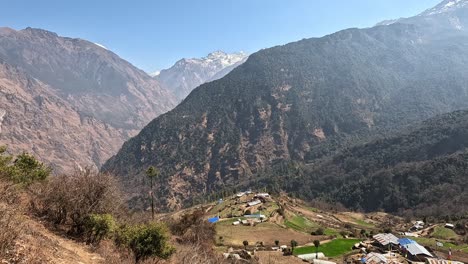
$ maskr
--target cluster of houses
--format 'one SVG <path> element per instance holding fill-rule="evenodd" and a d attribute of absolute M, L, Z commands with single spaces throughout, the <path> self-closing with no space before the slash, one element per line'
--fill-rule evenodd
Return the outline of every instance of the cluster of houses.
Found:
<path fill-rule="evenodd" d="M 267 218 L 266 216 L 260 213 L 255 214 L 246 214 L 242 216 L 243 219 L 239 218 L 231 224 L 236 226 L 239 225 L 253 226 L 259 223 L 264 222 Z M 270 194 L 266 193 L 257 193 L 251 198 L 243 199 L 245 204 L 245 208 L 253 207 L 267 202 L 267 199 L 270 198 Z M 251 195 L 253 192 L 250 190 L 246 191 L 240 192 L 235 195 L 233 199 L 239 201 L 245 196 Z M 208 222 L 213 223 L 220 221 L 219 215 L 211 218 L 208 218 Z M 219 199 L 218 204 L 224 203 L 224 199 Z"/>
<path fill-rule="evenodd" d="M 373 236 L 372 245 L 378 252 L 369 253 L 362 258 L 360 262 L 368 264 L 394 264 L 403 262 L 399 260 L 401 256 L 409 262 L 424 262 L 428 264 L 442 264 L 446 263 L 457 264 L 463 264 L 460 262 L 445 260 L 439 258 L 427 248 L 413 240 L 408 238 L 399 238 L 392 234 L 387 233 L 379 234 Z M 364 253 L 365 249 L 363 249 Z"/>
<path fill-rule="evenodd" d="M 260 213 L 256 214 L 247 214 L 242 217 L 247 218 L 243 220 L 239 218 L 231 224 L 236 225 L 240 225 L 253 226 L 266 220 L 266 216 Z M 261 204 L 266 202 L 267 201 L 265 200 L 271 196 L 267 193 L 258 193 L 254 195 L 254 197 L 250 201 L 246 202 L 246 208 L 253 207 Z M 235 198 L 239 199 L 247 195 L 253 194 L 251 190 L 244 192 L 237 193 Z"/>
<path fill-rule="evenodd" d="M 411 232 L 418 231 L 424 229 L 425 225 L 426 224 L 422 221 L 415 221 L 409 231 Z M 443 226 L 446 228 L 450 229 L 454 229 L 455 227 L 454 225 L 450 223 L 447 223 Z"/>
<path fill-rule="evenodd" d="M 266 216 L 261 214 L 254 214 L 252 215 L 244 215 L 245 219 L 246 218 L 248 219 L 241 220 L 240 218 L 233 222 L 232 225 L 236 225 L 234 226 L 241 225 L 250 226 L 254 226 L 259 223 L 262 223 L 266 218 Z"/>

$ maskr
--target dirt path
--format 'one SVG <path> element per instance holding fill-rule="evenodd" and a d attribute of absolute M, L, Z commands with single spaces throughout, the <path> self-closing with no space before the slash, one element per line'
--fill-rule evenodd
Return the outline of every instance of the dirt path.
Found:
<path fill-rule="evenodd" d="M 16 258 L 19 263 L 43 263 L 66 264 L 95 264 L 106 263 L 100 255 L 93 253 L 89 247 L 84 244 L 62 237 L 52 232 L 46 228 L 40 223 L 25 216 L 25 222 L 23 230 L 16 244 Z"/>

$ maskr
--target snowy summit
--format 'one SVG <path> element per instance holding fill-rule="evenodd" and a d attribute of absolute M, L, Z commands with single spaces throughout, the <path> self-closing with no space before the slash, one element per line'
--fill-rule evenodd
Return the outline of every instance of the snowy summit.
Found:
<path fill-rule="evenodd" d="M 194 88 L 206 82 L 216 80 L 221 78 L 227 74 L 236 67 L 246 61 L 248 56 L 245 52 L 229 53 L 221 51 L 215 51 L 202 58 L 185 58 L 178 61 L 171 68 L 160 71 L 157 75 L 154 74 L 163 85 L 173 92 L 181 102 Z"/>
<path fill-rule="evenodd" d="M 104 49 L 108 50 L 104 45 L 97 43 L 93 43 L 96 45 Z"/>
<path fill-rule="evenodd" d="M 461 8 L 468 6 L 468 0 L 446 0 L 441 3 L 433 8 L 427 10 L 420 15 L 422 16 L 426 16 L 444 13 L 450 12 L 458 9 Z"/>

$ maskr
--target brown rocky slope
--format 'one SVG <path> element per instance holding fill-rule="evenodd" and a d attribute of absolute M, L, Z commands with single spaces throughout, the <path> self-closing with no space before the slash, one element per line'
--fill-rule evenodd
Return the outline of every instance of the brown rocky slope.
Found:
<path fill-rule="evenodd" d="M 85 40 L 61 37 L 54 33 L 45 30 L 28 28 L 18 31 L 7 28 L 0 28 L 0 61 L 1 89 L 0 120 L 2 127 L 0 133 L 0 144 L 8 144 L 11 150 L 32 152 L 48 163 L 53 163 L 58 171 L 67 171 L 75 167 L 92 165 L 99 166 L 118 149 L 125 140 L 134 135 L 152 119 L 169 110 L 175 105 L 174 96 L 168 91 L 161 87 L 157 81 L 105 48 Z"/>

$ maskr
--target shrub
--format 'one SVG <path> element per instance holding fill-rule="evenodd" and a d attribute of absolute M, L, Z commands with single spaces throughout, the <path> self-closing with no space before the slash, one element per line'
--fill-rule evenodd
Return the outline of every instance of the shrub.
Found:
<path fill-rule="evenodd" d="M 210 246 L 214 243 L 216 233 L 215 226 L 204 219 L 204 214 L 203 210 L 197 210 L 192 213 L 187 213 L 182 216 L 179 221 L 173 221 L 170 225 L 171 232 L 176 235 L 181 236 L 181 243 L 195 243 L 199 245 L 204 244 Z"/>
<path fill-rule="evenodd" d="M 99 243 L 103 239 L 108 237 L 116 231 L 116 223 L 112 215 L 108 214 L 91 214 L 86 218 L 85 223 L 85 228 L 86 238 L 89 243 Z"/>
<path fill-rule="evenodd" d="M 281 205 L 279 209 L 277 209 L 278 214 L 284 217 L 285 216 L 285 212 L 283 207 Z"/>
<path fill-rule="evenodd" d="M 17 183 L 22 184 L 28 185 L 34 182 L 38 181 L 42 181 L 46 179 L 50 175 L 51 169 L 46 166 L 38 161 L 33 156 L 26 153 L 22 153 L 24 154 L 19 155 L 13 163 L 13 165 L 9 167 L 8 172 L 10 179 Z"/>
<path fill-rule="evenodd" d="M 348 232 L 344 231 L 340 231 L 340 235 L 344 238 L 346 238 L 348 234 Z"/>
<path fill-rule="evenodd" d="M 247 240 L 244 240 L 243 243 L 245 250 L 249 244 Z"/>
<path fill-rule="evenodd" d="M 367 233 L 368 232 L 364 229 L 361 229 L 360 234 L 361 236 L 365 237 Z"/>
<path fill-rule="evenodd" d="M 169 258 L 175 251 L 175 248 L 168 244 L 169 237 L 167 227 L 161 224 L 152 223 L 150 224 L 146 224 L 129 226 L 125 226 L 119 229 L 116 238 L 116 243 L 121 246 L 124 246 L 132 250 L 134 254 L 136 262 L 152 257 L 159 257 L 165 259 Z"/>
<path fill-rule="evenodd" d="M 19 210 L 18 199 L 19 195 L 17 189 L 15 185 L 9 182 L 5 182 L 0 180 L 0 257 L 5 257 L 7 251 L 9 251 L 14 245 L 16 239 L 19 235 L 21 231 L 22 226 L 22 222 L 19 216 Z M 0 156 L 0 164 L 1 162 L 1 154 Z"/>
<path fill-rule="evenodd" d="M 6 154 L 7 148 L 4 146 L 0 146 L 0 177 L 5 178 L 18 184 L 29 185 L 37 181 L 42 181 L 46 179 L 51 173 L 51 169 L 40 162 L 33 156 L 29 154 L 25 153 L 18 155 L 16 158 L 12 156 Z"/>
<path fill-rule="evenodd" d="M 31 205 L 34 211 L 40 215 L 45 217 L 56 225 L 65 224 L 70 225 L 69 233 L 79 237 L 84 235 L 86 230 L 85 228 L 87 217 L 93 214 L 106 214 L 119 213 L 122 203 L 122 196 L 120 192 L 116 181 L 111 175 L 97 173 L 89 170 L 75 173 L 74 175 L 64 175 L 51 178 L 49 182 L 31 190 L 36 198 L 32 200 Z"/>
<path fill-rule="evenodd" d="M 13 158 L 13 157 L 7 154 L 7 147 L 5 146 L 0 146 L 0 176 L 5 176 L 6 172 L 6 169 L 10 164 Z"/>
<path fill-rule="evenodd" d="M 292 251 L 294 252 L 294 248 L 296 248 L 298 244 L 298 242 L 294 240 L 291 240 L 290 244 L 291 244 Z"/>
<path fill-rule="evenodd" d="M 1 204 L 0 205 L 0 231 L 1 229 L 0 236 L 0 257 L 4 257 L 14 244 L 17 237 L 18 237 L 21 228 L 16 213 L 9 208 Z"/>
<path fill-rule="evenodd" d="M 384 228 L 383 232 L 384 230 L 384 233 L 392 233 L 392 229 L 389 227 L 385 228 Z"/>
<path fill-rule="evenodd" d="M 324 229 L 322 228 L 318 228 L 315 232 L 316 235 L 324 235 Z"/>

